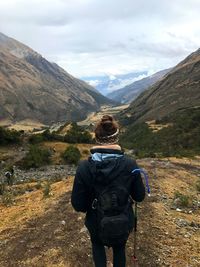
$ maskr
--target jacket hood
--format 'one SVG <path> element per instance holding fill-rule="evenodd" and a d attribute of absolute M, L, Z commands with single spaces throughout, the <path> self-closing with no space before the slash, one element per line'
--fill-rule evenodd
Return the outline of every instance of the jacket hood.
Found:
<path fill-rule="evenodd" d="M 91 169 L 94 179 L 98 182 L 102 184 L 107 184 L 111 181 L 113 180 L 119 175 L 120 169 L 123 169 L 122 164 L 124 160 L 124 154 L 121 150 L 113 149 L 97 148 L 99 149 L 91 149 L 91 156 L 89 159 L 89 161 L 91 165 Z"/>

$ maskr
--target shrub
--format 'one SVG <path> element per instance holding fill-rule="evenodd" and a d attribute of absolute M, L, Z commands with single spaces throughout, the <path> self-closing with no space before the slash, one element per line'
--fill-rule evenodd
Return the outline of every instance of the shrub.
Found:
<path fill-rule="evenodd" d="M 0 146 L 1 144 L 4 145 L 11 144 L 20 143 L 20 137 L 22 133 L 15 130 L 12 130 L 6 129 L 2 127 L 0 127 Z"/>
<path fill-rule="evenodd" d="M 53 132 L 51 133 L 48 129 L 43 132 L 38 134 L 34 134 L 29 137 L 29 142 L 32 144 L 36 144 L 40 143 L 44 141 L 64 141 L 64 140 L 63 136 L 62 136 L 58 134 L 55 133 L 57 132 Z"/>
<path fill-rule="evenodd" d="M 72 123 L 71 129 L 70 129 L 64 137 L 64 141 L 68 143 L 73 143 L 71 144 L 80 143 L 92 143 L 93 141 L 91 134 L 87 131 L 83 129 L 83 128 L 79 126 L 75 123 Z"/>
<path fill-rule="evenodd" d="M 77 164 L 81 157 L 81 154 L 78 148 L 74 146 L 70 145 L 70 146 L 66 148 L 66 149 L 62 155 L 61 155 L 64 160 L 68 163 L 73 164 Z"/>
<path fill-rule="evenodd" d="M 190 197 L 187 195 L 185 195 L 179 192 L 180 191 L 175 191 L 174 196 L 174 200 L 178 206 L 179 205 L 181 207 L 189 207 L 190 205 Z"/>
<path fill-rule="evenodd" d="M 42 135 L 40 134 L 34 134 L 29 137 L 29 142 L 32 144 L 37 144 L 43 141 L 44 141 L 44 139 Z"/>
<path fill-rule="evenodd" d="M 6 206 L 12 205 L 14 201 L 14 197 L 12 192 L 6 191 L 5 190 L 2 196 L 2 203 Z"/>
<path fill-rule="evenodd" d="M 6 187 L 5 183 L 3 182 L 1 182 L 0 185 L 0 195 L 3 195 L 5 191 Z"/>
<path fill-rule="evenodd" d="M 29 152 L 27 153 L 25 157 L 22 161 L 20 165 L 21 165 L 21 167 L 26 169 L 33 168 L 37 168 L 39 167 L 50 163 L 50 151 L 47 149 L 42 149 L 39 147 L 35 145 L 31 145 L 30 148 Z"/>
<path fill-rule="evenodd" d="M 36 185 L 35 186 L 36 189 L 38 190 L 42 188 L 42 184 L 41 181 L 38 181 Z"/>
<path fill-rule="evenodd" d="M 51 193 L 50 195 L 51 187 L 51 185 L 49 181 L 48 181 L 44 184 L 43 189 L 43 197 L 45 198 L 50 197 Z"/>
<path fill-rule="evenodd" d="M 199 179 L 196 183 L 196 188 L 199 193 L 200 191 L 200 181 Z"/>

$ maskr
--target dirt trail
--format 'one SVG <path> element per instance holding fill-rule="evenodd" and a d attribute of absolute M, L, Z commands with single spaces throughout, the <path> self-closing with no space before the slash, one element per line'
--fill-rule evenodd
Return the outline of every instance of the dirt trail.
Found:
<path fill-rule="evenodd" d="M 30 193 L 25 199 L 19 199 L 14 208 L 6 208 L 0 207 L 3 215 L 0 227 L 0 266 L 3 267 L 60 267 L 92 267 L 91 247 L 88 234 L 83 227 L 84 219 L 84 215 L 73 211 L 70 202 L 70 193 L 72 181 L 65 181 L 55 184 L 53 191 L 53 197 L 46 200 L 43 199 L 40 191 Z M 149 174 L 152 193 L 151 197 L 147 197 L 143 203 L 139 205 L 138 214 L 138 240 L 137 255 L 141 267 L 195 267 L 200 266 L 200 235 L 199 231 L 200 221 L 200 213 L 198 208 L 193 208 L 177 211 L 171 208 L 174 191 L 178 188 L 185 192 L 192 195 L 200 201 L 199 196 L 196 192 L 193 186 L 199 173 L 198 166 L 192 169 L 183 164 L 170 161 L 146 160 L 140 160 L 140 165 L 146 169 Z M 127 266 L 130 267 L 134 265 L 131 256 L 133 252 L 133 235 L 131 235 L 127 244 Z M 6 225 L 6 216 L 10 216 L 14 220 Z M 28 208 L 29 212 L 22 221 L 20 219 Z M 108 250 L 109 260 L 112 253 Z M 24 210 L 19 208 L 24 204 Z"/>

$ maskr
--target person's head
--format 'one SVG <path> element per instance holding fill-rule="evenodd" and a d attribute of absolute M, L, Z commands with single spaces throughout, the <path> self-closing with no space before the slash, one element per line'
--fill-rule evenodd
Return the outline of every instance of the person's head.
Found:
<path fill-rule="evenodd" d="M 97 124 L 94 133 L 95 131 L 95 138 L 97 143 L 106 145 L 115 144 L 118 142 L 119 131 L 119 127 L 117 123 L 112 116 L 108 115 L 104 115 L 101 119 Z"/>

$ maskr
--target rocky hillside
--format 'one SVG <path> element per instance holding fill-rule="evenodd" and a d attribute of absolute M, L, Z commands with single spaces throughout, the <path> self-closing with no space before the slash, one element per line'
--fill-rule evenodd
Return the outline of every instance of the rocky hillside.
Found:
<path fill-rule="evenodd" d="M 127 109 L 120 114 L 121 120 L 127 123 L 134 123 L 139 121 L 142 122 L 157 119 L 161 119 L 169 114 L 180 110 L 198 106 L 200 105 L 200 48 L 181 62 L 174 68 L 159 82 L 158 82 L 148 90 L 144 92 L 135 100 L 131 104 L 128 109 Z"/>
<path fill-rule="evenodd" d="M 149 87 L 154 84 L 158 81 L 163 78 L 163 76 L 169 72 L 170 70 L 171 69 L 167 69 L 158 72 L 152 75 L 142 79 L 134 82 L 129 85 L 126 86 L 107 95 L 107 97 L 118 102 L 125 103 L 129 103 L 133 101 L 137 96 Z"/>
<path fill-rule="evenodd" d="M 98 110 L 102 104 L 110 104 L 111 102 L 86 83 L 73 77 L 55 63 L 51 63 L 44 58 L 39 54 L 23 44 L 0 33 L 0 120 L 5 120 L 13 122 L 29 119 L 47 124 L 59 121 L 76 120 L 80 120 L 86 117 L 89 112 Z"/>

